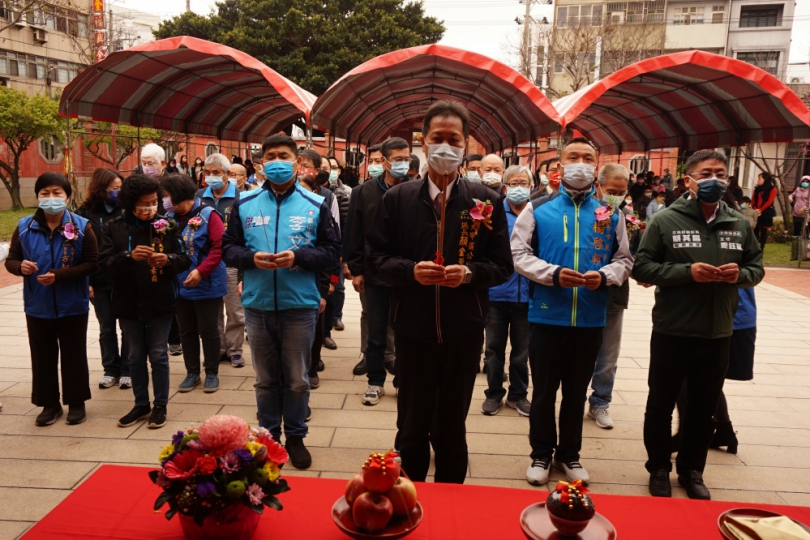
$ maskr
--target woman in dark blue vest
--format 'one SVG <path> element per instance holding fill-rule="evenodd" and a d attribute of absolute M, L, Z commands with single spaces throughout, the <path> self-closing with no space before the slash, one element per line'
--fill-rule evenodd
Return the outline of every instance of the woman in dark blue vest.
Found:
<path fill-rule="evenodd" d="M 86 219 L 67 210 L 67 204 L 72 194 L 71 184 L 59 173 L 47 172 L 37 179 L 35 189 L 39 202 L 39 208 L 34 215 L 22 218 L 13 234 L 6 268 L 10 273 L 24 277 L 24 301 L 32 365 L 32 403 L 45 409 L 36 417 L 36 426 L 52 425 L 64 412 L 60 402 L 58 365 L 61 352 L 62 400 L 69 408 L 67 424 L 79 424 L 86 420 L 84 401 L 91 399 L 86 344 L 89 304 L 89 276 L 98 270 L 98 246 L 92 227 Z"/>
<path fill-rule="evenodd" d="M 181 233 L 184 250 L 191 260 L 191 266 L 178 276 L 180 287 L 176 316 L 178 321 L 187 375 L 178 388 L 180 392 L 188 392 L 201 383 L 200 346 L 201 340 L 205 373 L 203 391 L 208 393 L 217 391 L 219 385 L 218 372 L 220 357 L 220 338 L 218 318 L 223 309 L 223 298 L 227 293 L 227 277 L 221 249 L 224 226 L 222 219 L 215 209 L 204 205 L 195 197 L 196 187 L 190 179 L 182 175 L 173 174 L 162 179 L 163 204 L 168 216 L 174 218 Z"/>
<path fill-rule="evenodd" d="M 109 273 L 101 269 L 90 277 L 90 296 L 100 328 L 99 343 L 104 374 L 99 381 L 99 387 L 103 389 L 119 385 L 121 390 L 131 388 L 131 381 L 127 356 L 123 346 L 119 350 L 119 342 L 116 327 L 116 321 L 112 307 L 112 281 Z M 100 244 L 103 225 L 121 215 L 121 210 L 117 199 L 121 188 L 123 179 L 117 171 L 109 168 L 98 168 L 94 172 L 90 180 L 85 201 L 77 211 L 79 215 L 88 219 L 93 227 L 94 233 Z"/>

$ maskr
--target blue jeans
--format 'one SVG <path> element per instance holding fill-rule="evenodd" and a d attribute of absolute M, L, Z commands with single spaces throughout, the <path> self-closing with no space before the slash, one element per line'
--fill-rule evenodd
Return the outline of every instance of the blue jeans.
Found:
<path fill-rule="evenodd" d="M 612 394 L 620 350 L 624 309 L 607 311 L 606 324 L 603 330 L 601 346 L 596 361 L 591 386 L 593 391 L 589 399 L 590 406 L 594 408 L 608 408 L 612 398 Z"/>
<path fill-rule="evenodd" d="M 530 331 L 530 324 L 528 320 L 528 303 L 506 302 L 490 302 L 486 332 L 486 345 L 485 360 L 487 367 L 488 389 L 484 391 L 487 398 L 501 401 L 506 395 L 511 403 L 527 398 L 529 381 L 528 354 Z M 508 397 L 503 385 L 503 374 L 505 366 L 505 354 L 508 337 L 511 343 Z"/>
<path fill-rule="evenodd" d="M 174 314 L 146 319 L 121 319 L 120 321 L 128 353 L 130 371 L 136 406 L 149 406 L 149 370 L 147 366 L 147 356 L 151 365 L 152 375 L 152 382 L 155 406 L 166 406 L 169 398 L 169 364 L 167 342 Z"/>
<path fill-rule="evenodd" d="M 334 319 L 343 319 L 343 309 L 345 301 L 345 283 L 342 268 L 339 275 L 339 280 L 335 288 L 333 295 L 335 299 L 335 304 Z M 334 320 L 332 322 L 334 325 Z"/>
<path fill-rule="evenodd" d="M 343 308 L 345 300 L 345 287 L 341 269 L 338 283 L 335 284 L 335 289 L 333 293 L 327 297 L 327 303 L 324 314 L 325 318 L 324 331 L 324 337 L 331 337 L 331 332 L 333 328 L 335 320 L 343 317 Z"/>
<path fill-rule="evenodd" d="M 308 429 L 305 421 L 310 393 L 308 372 L 311 364 L 311 350 L 315 334 L 315 327 L 318 315 L 316 309 L 290 309 L 276 312 L 245 308 L 245 318 L 253 363 L 256 374 L 255 390 L 259 416 L 259 425 L 269 430 L 275 439 L 280 440 L 282 418 L 286 436 L 307 436 Z"/>
<path fill-rule="evenodd" d="M 100 326 L 99 342 L 104 375 L 114 377 L 129 377 L 129 370 L 126 348 L 126 342 L 122 340 L 120 352 L 115 319 L 112 308 L 112 289 L 98 290 L 94 289 L 94 297 L 91 301 L 93 305 L 95 314 Z"/>
<path fill-rule="evenodd" d="M 366 283 L 365 287 L 368 328 L 368 338 L 365 356 L 368 368 L 368 385 L 383 386 L 386 378 L 386 372 L 384 366 L 384 358 L 386 350 L 390 305 L 392 294 L 392 287 L 385 285 Z"/>

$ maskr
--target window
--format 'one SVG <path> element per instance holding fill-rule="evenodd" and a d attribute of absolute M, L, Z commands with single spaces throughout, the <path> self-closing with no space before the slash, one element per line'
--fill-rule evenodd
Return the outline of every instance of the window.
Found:
<path fill-rule="evenodd" d="M 585 6 L 572 6 L 558 7 L 557 14 L 557 27 L 576 26 L 602 26 L 603 5 L 587 5 Z"/>
<path fill-rule="evenodd" d="M 747 62 L 764 70 L 775 76 L 777 75 L 778 66 L 780 53 L 777 51 L 759 51 L 755 52 L 737 52 L 737 59 Z"/>
<path fill-rule="evenodd" d="M 63 83 L 68 83 L 76 77 L 81 66 L 67 62 L 48 61 L 46 58 L 37 56 L 0 50 L 0 74 L 42 80 L 46 79 L 49 69 L 54 82 Z"/>
<path fill-rule="evenodd" d="M 740 14 L 740 28 L 757 27 L 766 27 L 781 26 L 782 10 L 782 6 L 742 6 Z"/>
<path fill-rule="evenodd" d="M 64 154 L 64 145 L 57 140 L 55 136 L 45 136 L 39 140 L 39 153 L 44 160 L 49 163 L 57 163 L 63 160 Z"/>
<path fill-rule="evenodd" d="M 723 5 L 716 5 L 712 7 L 712 17 L 711 24 L 721 24 L 724 22 L 724 18 L 725 6 Z"/>
<path fill-rule="evenodd" d="M 648 164 L 646 156 L 641 154 L 637 154 L 630 160 L 629 167 L 630 171 L 634 174 L 637 174 L 648 169 Z"/>
<path fill-rule="evenodd" d="M 675 9 L 674 21 L 672 22 L 676 25 L 687 25 L 704 24 L 704 6 L 687 6 L 685 7 L 679 7 Z"/>
<path fill-rule="evenodd" d="M 213 154 L 218 153 L 218 147 L 213 143 L 208 143 L 206 146 L 205 150 L 205 154 L 206 158 L 212 155 Z"/>
<path fill-rule="evenodd" d="M 643 2 L 611 2 L 606 5 L 607 19 L 608 24 L 624 24 L 663 23 L 665 18 L 665 2 L 661 1 L 647 1 Z"/>

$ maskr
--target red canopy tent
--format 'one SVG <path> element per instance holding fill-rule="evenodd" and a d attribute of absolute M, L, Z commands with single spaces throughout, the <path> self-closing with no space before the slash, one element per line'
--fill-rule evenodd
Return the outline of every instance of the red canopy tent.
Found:
<path fill-rule="evenodd" d="M 316 97 L 280 75 L 253 57 L 232 48 L 192 37 L 177 37 L 148 43 L 112 54 L 105 60 L 86 69 L 65 88 L 60 101 L 60 114 L 88 117 L 92 119 L 215 137 L 220 139 L 259 142 L 298 119 L 307 117 Z"/>
<path fill-rule="evenodd" d="M 398 129 L 421 129 L 421 120 L 431 103 L 439 99 L 450 99 L 464 103 L 470 111 L 472 136 L 491 149 L 513 145 L 555 132 L 559 129 L 559 118 L 556 110 L 535 85 L 512 68 L 482 55 L 441 45 L 428 45 L 399 50 L 379 56 L 356 67 L 332 85 L 313 105 L 311 119 L 313 125 L 334 135 L 364 144 L 372 144 L 380 141 Z"/>
<path fill-rule="evenodd" d="M 564 127 L 574 128 L 589 137 L 604 153 L 617 154 L 623 151 L 636 151 L 668 147 L 691 149 L 744 145 L 749 142 L 779 142 L 810 138 L 810 111 L 796 94 L 774 76 L 748 63 L 722 56 L 698 51 L 689 51 L 656 57 L 630 65 L 554 103 Z"/>

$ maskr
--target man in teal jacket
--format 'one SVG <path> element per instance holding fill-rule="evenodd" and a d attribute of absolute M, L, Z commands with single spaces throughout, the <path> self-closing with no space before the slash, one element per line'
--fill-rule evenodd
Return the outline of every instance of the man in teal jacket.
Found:
<path fill-rule="evenodd" d="M 244 271 L 242 300 L 253 361 L 257 379 L 255 384 L 260 426 L 268 429 L 276 440 L 280 441 L 282 420 L 286 439 L 285 444 L 293 466 L 300 469 L 311 466 L 311 457 L 302 440 L 308 433 L 306 422 L 310 389 L 308 376 L 317 315 L 324 307 L 319 289 L 320 272 L 333 268 L 339 263 L 340 237 L 323 197 L 305 190 L 296 184 L 296 172 L 300 164 L 295 140 L 283 134 L 275 134 L 263 143 L 263 167 L 267 180 L 260 189 L 244 193 L 233 207 L 228 228 L 223 240 L 223 260 Z"/>
<path fill-rule="evenodd" d="M 610 211 L 597 199 L 595 185 L 598 153 L 588 139 L 574 138 L 564 146 L 557 166 L 562 182 L 559 192 L 532 201 L 532 209 L 526 208 L 516 220 L 511 239 L 512 252 L 516 271 L 533 281 L 529 307 L 530 336 L 529 355 L 534 388 L 530 412 L 530 436 L 532 464 L 527 468 L 527 482 L 541 485 L 547 482 L 553 456 L 554 466 L 564 472 L 569 481 L 580 480 L 587 484 L 590 476 L 578 461 L 582 440 L 582 425 L 587 388 L 593 372 L 606 320 L 609 287 L 620 287 L 628 277 L 632 266 L 623 213 Z M 560 437 L 558 443 L 555 416 L 555 399 L 560 385 L 563 394 L 559 418 Z"/>
<path fill-rule="evenodd" d="M 645 411 L 644 440 L 648 455 L 646 468 L 650 475 L 649 492 L 654 496 L 671 497 L 669 474 L 671 470 L 671 429 L 673 408 L 682 384 L 686 382 L 688 404 L 684 415 L 681 446 L 676 463 L 679 483 L 685 487 L 690 498 L 709 499 L 711 495 L 701 479 L 714 427 L 713 417 L 727 371 L 734 316 L 738 301 L 738 287 L 754 287 L 764 276 L 761 250 L 746 218 L 727 206 L 721 199 L 728 184 L 726 155 L 712 150 L 701 150 L 692 155 L 686 163 L 686 179 L 692 196 L 678 199 L 648 224 L 636 255 L 633 276 L 638 282 L 657 286 L 652 314 L 653 326 L 650 349 L 649 393 Z"/>

